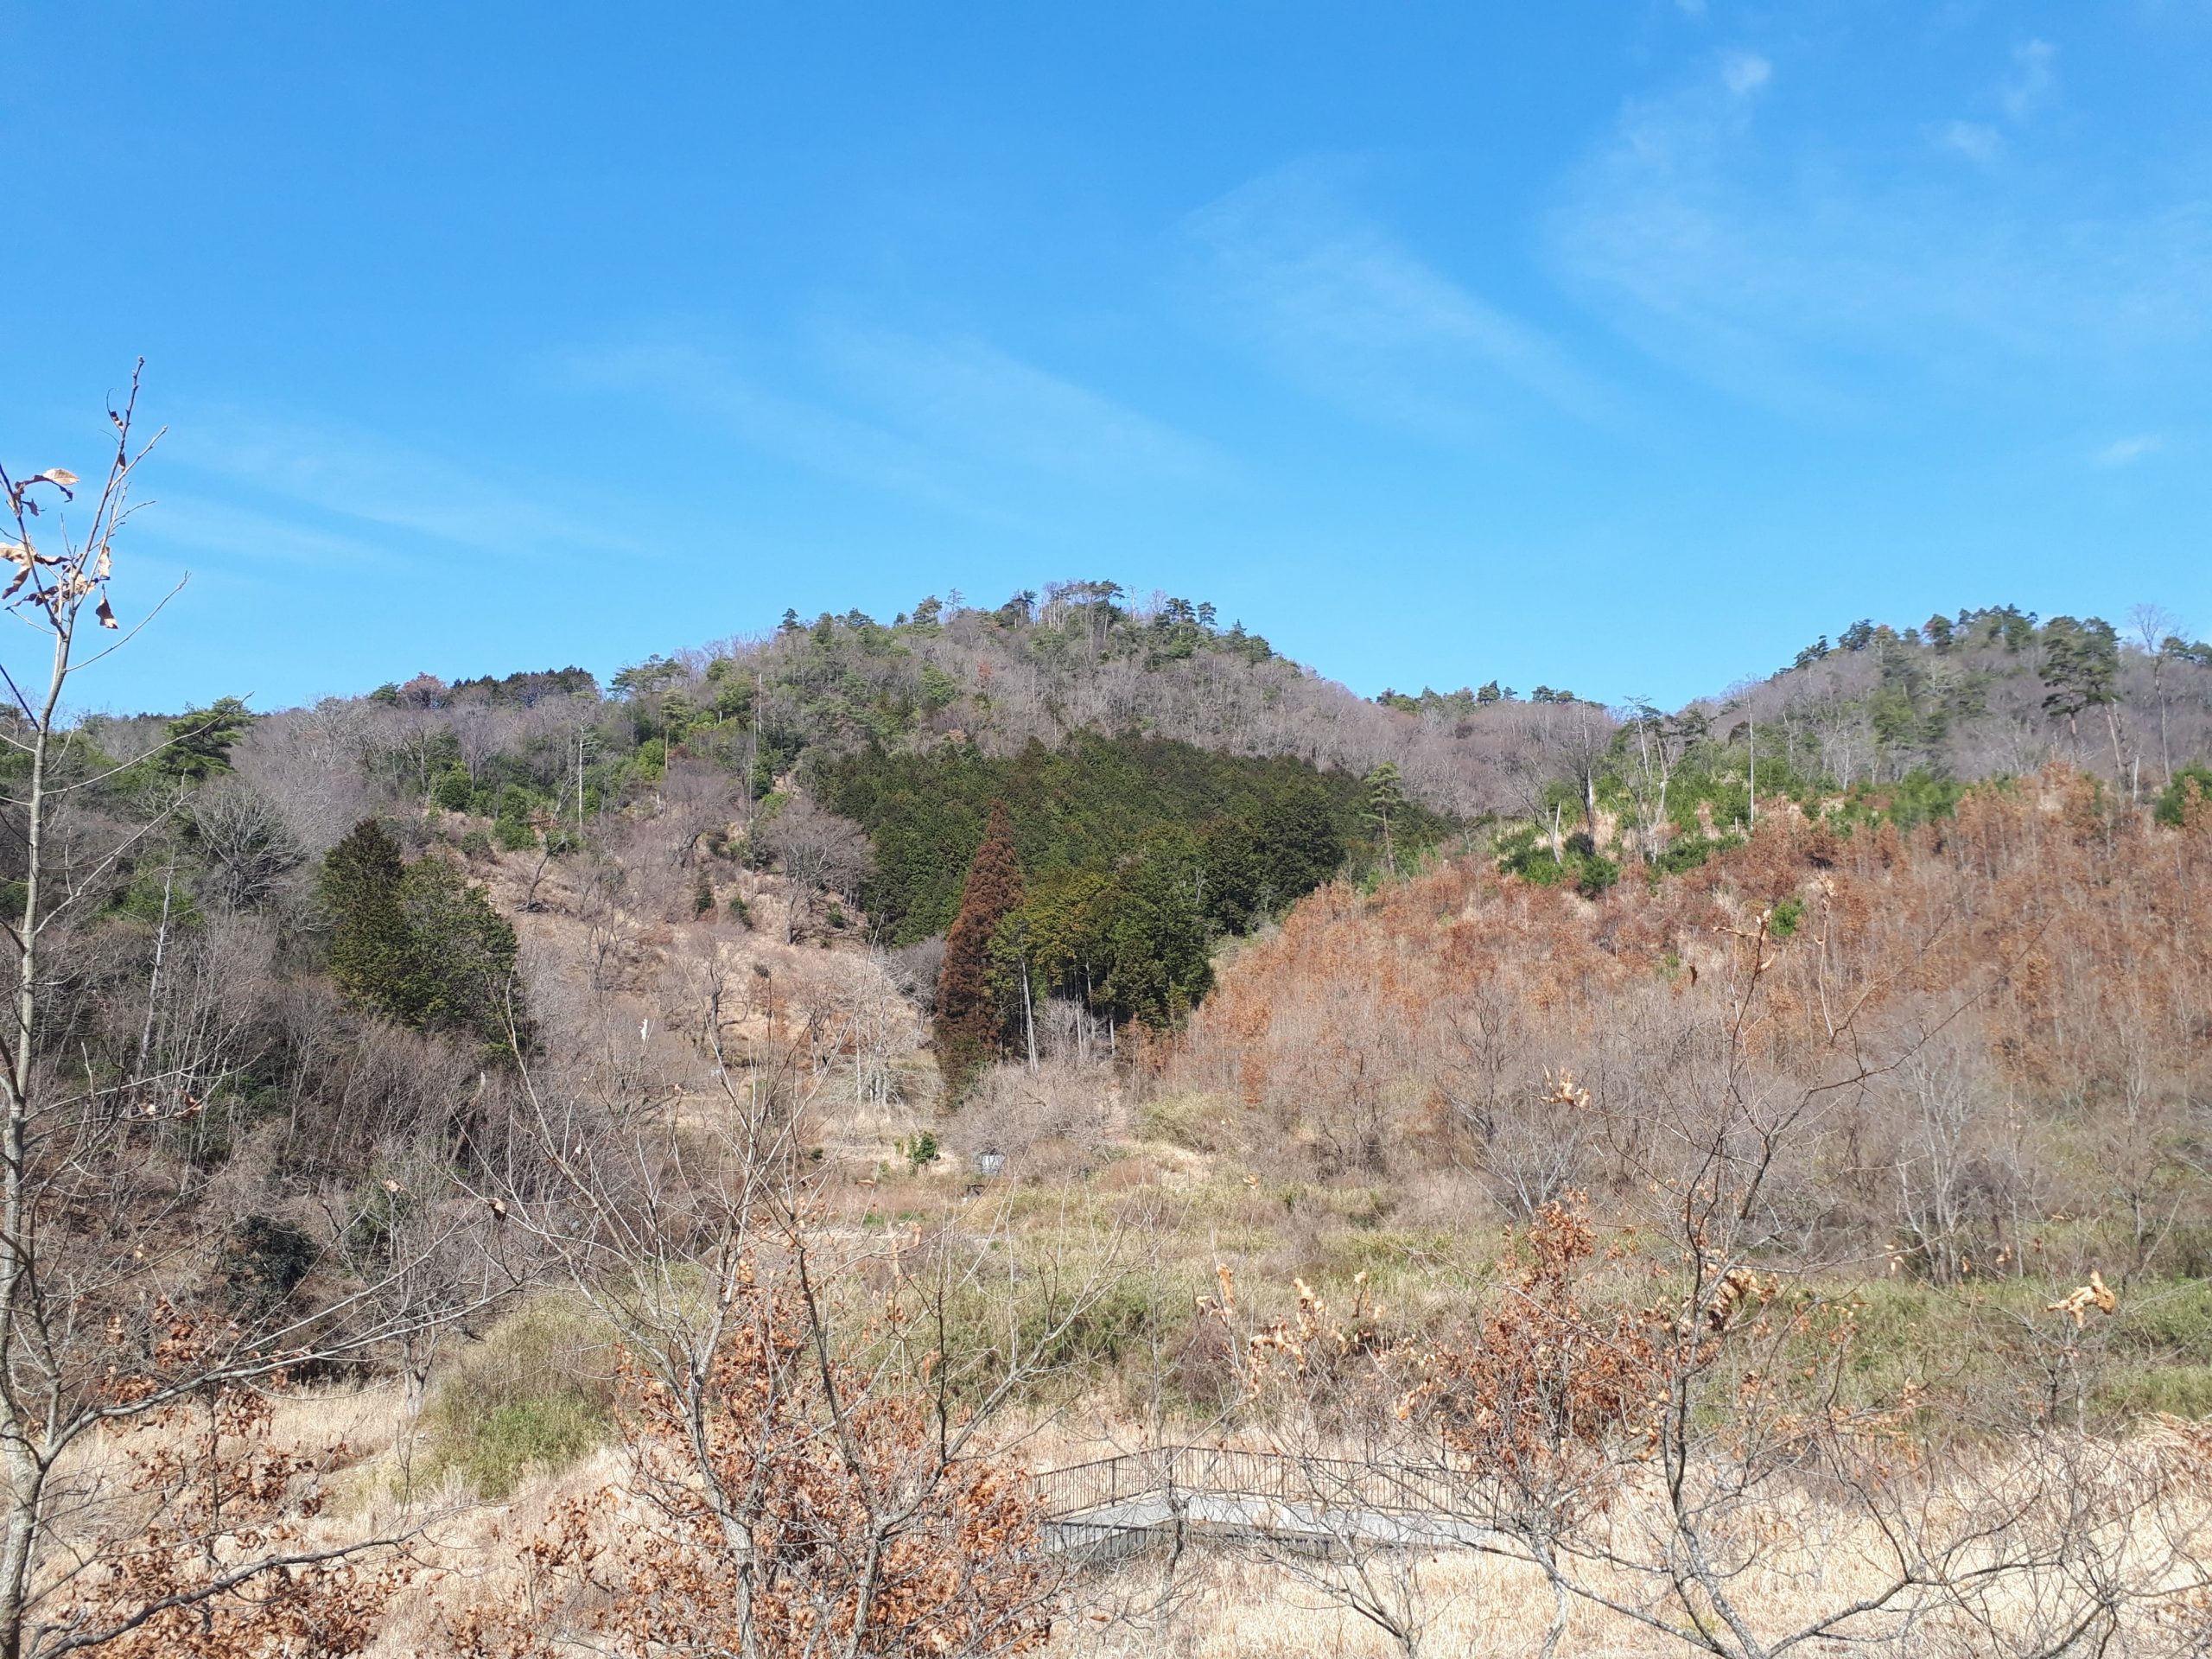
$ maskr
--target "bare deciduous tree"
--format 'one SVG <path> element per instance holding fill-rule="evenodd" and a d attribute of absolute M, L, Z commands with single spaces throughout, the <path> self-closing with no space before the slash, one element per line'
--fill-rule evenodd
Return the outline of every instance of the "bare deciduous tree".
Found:
<path fill-rule="evenodd" d="M 149 448 L 133 440 L 137 378 L 111 415 L 113 448 L 81 520 L 43 539 L 48 513 L 77 504 L 79 480 L 58 467 L 20 480 L 0 469 L 15 539 L 0 552 L 16 571 L 4 600 L 46 645 L 40 674 L 5 676 L 15 708 L 4 738 L 17 757 L 0 804 L 10 837 L 7 870 L 22 897 L 4 930 L 14 975 L 13 1013 L 0 1032 L 0 1659 L 31 1659 L 118 1643 L 138 1652 L 181 1619 L 200 1631 L 236 1630 L 243 1605 L 273 1606 L 335 1562 L 390 1546 L 392 1535 L 322 1548 L 275 1516 L 293 1472 L 236 1445 L 255 1422 L 253 1392 L 301 1368 L 334 1368 L 386 1349 L 404 1335 L 483 1307 L 505 1287 L 493 1251 L 444 1251 L 444 1236 L 467 1222 L 450 1214 L 426 1236 L 339 1272 L 336 1244 L 282 1217 L 240 1213 L 235 1204 L 251 1168 L 195 1156 L 214 1085 L 240 1065 L 238 1002 L 251 994 L 250 921 L 202 928 L 187 950 L 156 931 L 162 971 L 149 975 L 133 1065 L 94 1057 L 81 931 L 121 866 L 165 825 L 174 804 L 134 828 L 99 822 L 83 804 L 104 778 L 86 766 L 65 708 L 74 678 L 117 647 L 92 650 L 93 627 L 116 629 L 106 589 L 135 476 Z M 261 1483 L 260 1508 L 168 1503 L 154 1533 L 143 1532 L 146 1506 L 189 1485 L 190 1471 L 168 1446 L 179 1421 L 205 1409 L 216 1417 L 206 1459 Z M 210 806 L 240 897 L 264 887 L 283 839 L 261 816 Z M 105 1487 L 79 1467 L 100 1436 L 124 1436 L 143 1479 Z M 424 1253 L 442 1253 L 457 1272 L 417 1273 Z M 224 1651 L 264 1651 L 243 1636 Z"/>
<path fill-rule="evenodd" d="M 788 884 L 784 911 L 784 939 L 788 944 L 814 899 L 826 889 L 847 894 L 873 867 L 873 855 L 865 834 L 857 825 L 801 798 L 793 798 L 753 830 L 755 845 L 777 861 Z"/>

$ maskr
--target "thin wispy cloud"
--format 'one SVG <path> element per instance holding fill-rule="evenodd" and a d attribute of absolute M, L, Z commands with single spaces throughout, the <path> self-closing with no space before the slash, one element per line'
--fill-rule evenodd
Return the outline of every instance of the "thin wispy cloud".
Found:
<path fill-rule="evenodd" d="M 2007 116 L 2016 123 L 2024 122 L 2055 97 L 2057 82 L 2056 64 L 2056 48 L 2049 41 L 2032 38 L 2016 48 L 2013 53 L 2013 71 L 2002 89 L 2001 102 Z"/>
<path fill-rule="evenodd" d="M 1251 181 L 1192 214 L 1183 228 L 1196 258 L 1201 308 L 1210 325 L 1255 350 L 1274 367 L 1310 391 L 1364 413 L 1452 439 L 1473 438 L 1491 429 L 1509 407 L 1534 399 L 1580 416 L 1596 416 L 1607 400 L 1547 334 L 1485 300 L 1424 259 L 1354 207 L 1327 168 L 1308 164 L 1289 167 Z"/>
<path fill-rule="evenodd" d="M 578 353 L 566 360 L 564 378 L 575 387 L 628 394 L 712 423 L 755 452 L 790 461 L 834 480 L 869 489 L 906 493 L 941 506 L 965 510 L 975 505 L 935 467 L 925 446 L 872 423 L 769 389 L 763 375 L 728 352 L 678 344 L 644 343 Z"/>
<path fill-rule="evenodd" d="M 891 424 L 980 462 L 1074 482 L 1198 479 L 1217 471 L 1221 463 L 1204 444 L 1089 388 L 974 340 L 930 340 L 880 330 L 837 329 L 825 338 L 827 353 L 851 395 Z"/>
<path fill-rule="evenodd" d="M 840 325 L 799 332 L 795 350 L 772 359 L 738 351 L 654 341 L 576 355 L 567 366 L 574 382 L 640 395 L 709 417 L 755 451 L 786 460 L 836 480 L 1003 523 L 1019 518 L 1018 502 L 1053 486 L 1091 487 L 1192 483 L 1217 474 L 1221 467 L 1206 446 L 1089 389 L 974 340 L 938 340 Z"/>
<path fill-rule="evenodd" d="M 219 409 L 178 423 L 164 451 L 173 460 L 200 474 L 216 475 L 246 491 L 276 497 L 336 518 L 486 551 L 518 553 L 605 539 L 578 514 L 563 513 L 543 488 L 496 481 L 446 458 L 338 424 L 283 420 Z M 359 528 L 340 533 L 359 542 Z"/>
<path fill-rule="evenodd" d="M 2066 362 L 2101 376 L 2163 365 L 2176 351 L 2201 352 L 2212 341 L 2212 206 L 2190 194 L 2159 200 L 2149 178 L 2101 182 L 2093 198 L 2077 179 L 1896 168 L 1896 141 L 1877 130 L 1853 149 L 1816 139 L 1800 145 L 1769 129 L 1764 99 L 1744 97 L 1723 67 L 1701 79 L 1625 105 L 1612 131 L 1574 174 L 1549 224 L 1547 240 L 1562 277 L 1639 345 L 1694 373 L 1764 401 L 1801 405 L 1850 402 L 1877 362 L 1911 380 L 1938 363 L 1955 385 L 1987 371 Z M 1995 134 L 1960 124 L 1944 135 L 1961 152 L 1987 159 Z"/>
<path fill-rule="evenodd" d="M 149 505 L 151 510 L 137 521 L 140 528 L 151 539 L 178 548 L 208 552 L 225 561 L 236 557 L 317 570 L 372 569 L 391 563 L 397 556 L 389 544 L 304 523 L 294 516 L 247 508 L 235 502 L 164 489 Z"/>
<path fill-rule="evenodd" d="M 2141 434 L 2116 439 L 2100 448 L 2092 457 L 2096 465 L 2108 468 L 2126 467 L 2159 452 L 2165 447 L 2164 438 L 2155 434 Z"/>
<path fill-rule="evenodd" d="M 2005 138 L 1995 128 L 1986 124 L 1954 119 L 1941 130 L 1941 142 L 1947 147 L 1980 166 L 1993 166 L 2002 157 L 2005 149 Z"/>
<path fill-rule="evenodd" d="M 1752 53 L 1732 52 L 1722 54 L 1721 76 L 1723 83 L 1730 92 L 1740 98 L 1748 95 L 1766 85 L 1772 76 L 1772 65 L 1768 59 Z"/>
<path fill-rule="evenodd" d="M 2011 55 L 2011 69 L 1992 92 L 1985 90 L 1979 100 L 1986 109 L 1993 105 L 2012 127 L 2025 126 L 2035 114 L 2055 98 L 2056 91 L 2056 48 L 2047 41 L 2033 38 L 2016 47 Z M 1950 121 L 1939 130 L 1940 143 L 1982 168 L 1993 168 L 2004 159 L 2007 147 L 2004 133 L 1991 121 L 1961 118 Z"/>

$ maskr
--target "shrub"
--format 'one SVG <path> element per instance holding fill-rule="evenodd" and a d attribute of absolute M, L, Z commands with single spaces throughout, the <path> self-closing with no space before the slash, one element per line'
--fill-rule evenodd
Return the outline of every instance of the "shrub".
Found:
<path fill-rule="evenodd" d="M 2163 823 L 2178 827 L 2184 822 L 2186 805 L 2191 798 L 2212 800 L 2212 768 L 2192 765 L 2180 768 L 2158 798 L 2155 817 Z"/>
<path fill-rule="evenodd" d="M 429 1451 L 421 1467 L 433 1480 L 454 1469 L 482 1497 L 502 1499 L 530 1472 L 560 1471 L 604 1441 L 613 1429 L 617 1389 L 613 1334 L 587 1306 L 571 1296 L 550 1296 L 524 1304 L 462 1353 L 433 1393 L 423 1419 Z"/>
<path fill-rule="evenodd" d="M 1200 1153 L 1217 1153 L 1240 1143 L 1236 1117 L 1230 1104 L 1216 1096 L 1202 1092 L 1163 1095 L 1142 1103 L 1138 1109 L 1138 1127 L 1144 1138 Z"/>
<path fill-rule="evenodd" d="M 502 789 L 497 799 L 494 833 L 501 848 L 513 852 L 536 847 L 539 837 L 532 818 L 536 804 L 529 791 L 512 783 Z"/>
<path fill-rule="evenodd" d="M 318 1252 L 314 1240 L 296 1225 L 264 1214 L 245 1216 L 232 1229 L 225 1266 L 226 1283 L 232 1306 L 249 1319 L 265 1319 L 283 1305 L 315 1264 Z"/>
<path fill-rule="evenodd" d="M 1592 854 L 1584 856 L 1576 889 L 1585 898 L 1596 899 L 1618 881 L 1621 872 L 1618 861 L 1599 855 Z"/>

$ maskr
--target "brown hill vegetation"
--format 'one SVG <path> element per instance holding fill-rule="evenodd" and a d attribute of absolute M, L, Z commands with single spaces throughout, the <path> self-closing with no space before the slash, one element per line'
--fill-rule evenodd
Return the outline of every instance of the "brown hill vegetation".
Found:
<path fill-rule="evenodd" d="M 1656 1154 L 1650 1141 L 1709 1090 L 1714 1035 L 1733 1033 L 1766 1087 L 1818 1090 L 1819 1109 L 1777 1147 L 1790 1224 L 1844 1254 L 1891 1253 L 1936 1279 L 2027 1269 L 2056 1223 L 2091 1215 L 2124 1270 L 2196 1260 L 2212 1209 L 2202 1166 L 2212 940 L 2206 929 L 2212 823 L 2201 806 L 2174 827 L 2119 804 L 2088 776 L 2056 766 L 2021 784 L 1973 791 L 1951 818 L 1904 830 L 1880 822 L 1847 835 L 1796 812 L 1769 819 L 1751 841 L 1677 878 L 1624 880 L 1594 901 L 1462 858 L 1396 887 L 1326 888 L 1235 957 L 1164 1068 L 1166 1086 L 1240 1100 L 1250 1143 L 1310 1176 L 1382 1175 L 1440 1166 L 1471 1168 L 1507 1214 L 1523 1218 L 1569 1188 L 1619 1198 Z M 1549 1084 L 1571 1074 L 1573 1099 Z"/>

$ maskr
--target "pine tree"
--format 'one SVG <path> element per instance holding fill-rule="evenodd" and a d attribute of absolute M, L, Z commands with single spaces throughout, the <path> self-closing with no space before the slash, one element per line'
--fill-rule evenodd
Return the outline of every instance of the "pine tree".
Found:
<path fill-rule="evenodd" d="M 168 776 L 198 782 L 232 770 L 230 753 L 253 719 L 242 700 L 226 696 L 206 709 L 193 710 L 167 723 L 165 747 L 156 751 L 152 760 L 156 770 Z"/>
<path fill-rule="evenodd" d="M 1392 833 L 1392 821 L 1403 810 L 1406 802 L 1398 767 L 1393 762 L 1384 761 L 1374 767 L 1363 779 L 1368 796 L 1369 815 L 1379 826 L 1386 869 L 1393 878 L 1396 874 Z"/>
<path fill-rule="evenodd" d="M 947 1099 L 957 1100 L 1002 1037 L 1004 1022 L 994 974 L 994 944 L 1002 923 L 1023 902 L 1024 887 L 1013 840 L 1011 821 L 1002 800 L 993 804 L 985 835 L 970 865 L 959 910 L 948 935 L 935 1006 L 935 1034 Z"/>
<path fill-rule="evenodd" d="M 2047 693 L 2042 702 L 2047 715 L 2067 722 L 2069 736 L 2078 746 L 2078 716 L 2090 708 L 2104 708 L 2113 747 L 2116 780 L 2125 773 L 2115 708 L 2118 699 L 2119 650 L 2116 631 L 2100 617 L 2081 620 L 2060 615 L 2050 620 L 2044 628 L 2044 658 L 2040 674 Z"/>

